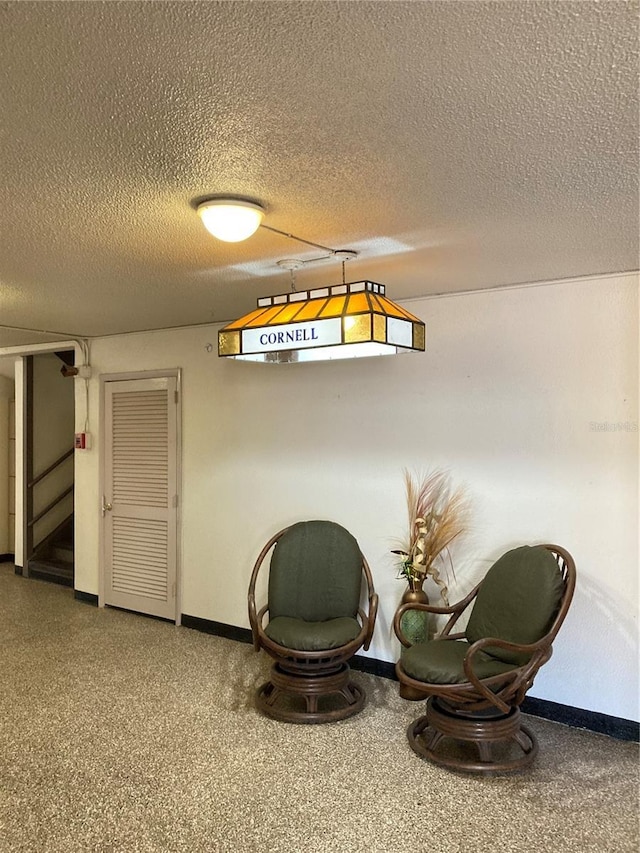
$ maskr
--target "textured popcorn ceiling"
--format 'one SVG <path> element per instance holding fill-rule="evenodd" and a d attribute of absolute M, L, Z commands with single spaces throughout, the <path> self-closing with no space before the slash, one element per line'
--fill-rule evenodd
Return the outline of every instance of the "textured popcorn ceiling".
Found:
<path fill-rule="evenodd" d="M 268 206 L 267 224 L 332 247 L 357 249 L 360 259 L 347 265 L 347 278 L 381 281 L 394 298 L 638 269 L 638 5 L 625 2 L 508 2 L 255 2 L 26 2 L 0 3 L 0 323 L 84 336 L 230 319 L 254 308 L 256 297 L 289 289 L 289 275 L 275 265 L 280 258 L 315 258 L 320 252 L 262 229 L 244 244 L 222 244 L 208 235 L 192 207 L 195 197 L 228 192 L 258 199 Z M 340 281 L 341 265 L 325 260 L 297 273 L 298 288 Z M 0 346 L 40 337 L 0 331 Z"/>

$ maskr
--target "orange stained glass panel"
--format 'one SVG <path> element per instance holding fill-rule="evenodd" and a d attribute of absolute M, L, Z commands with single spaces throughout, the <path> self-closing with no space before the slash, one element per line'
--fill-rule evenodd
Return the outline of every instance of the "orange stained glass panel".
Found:
<path fill-rule="evenodd" d="M 276 318 L 285 306 L 279 305 L 267 308 L 263 313 L 257 316 L 250 315 L 252 316 L 245 318 L 242 324 L 242 328 L 250 328 L 264 326 L 272 324 L 276 322 Z"/>
<path fill-rule="evenodd" d="M 352 294 L 349 297 L 347 312 L 349 314 L 368 312 L 371 310 L 371 305 L 368 299 L 368 294 L 364 292 L 360 293 Z"/>
<path fill-rule="evenodd" d="M 301 303 L 290 303 L 279 307 L 281 311 L 269 320 L 265 325 L 274 325 L 282 323 L 287 323 L 293 320 L 294 318 L 297 319 L 297 315 L 301 309 Z"/>
<path fill-rule="evenodd" d="M 337 296 L 329 299 L 327 303 L 320 313 L 319 316 L 323 318 L 328 317 L 333 317 L 341 315 L 346 300 L 346 296 Z"/>
<path fill-rule="evenodd" d="M 386 315 L 403 319 L 408 319 L 407 314 L 398 306 L 388 300 L 384 297 L 372 295 L 372 300 L 379 310 Z"/>
<path fill-rule="evenodd" d="M 389 315 L 394 316 L 414 322 L 421 323 L 422 321 L 411 313 L 395 303 L 392 302 L 382 295 L 375 297 L 381 304 L 385 313 Z"/>
<path fill-rule="evenodd" d="M 298 315 L 296 315 L 296 321 L 299 322 L 306 320 L 310 320 L 317 319 L 328 300 L 325 298 L 319 298 L 304 303 L 302 308 Z"/>
<path fill-rule="evenodd" d="M 264 315 L 266 310 L 270 310 L 271 309 L 260 308 L 243 316 L 237 320 L 233 321 L 225 326 L 223 330 L 241 329 L 248 323 Z"/>

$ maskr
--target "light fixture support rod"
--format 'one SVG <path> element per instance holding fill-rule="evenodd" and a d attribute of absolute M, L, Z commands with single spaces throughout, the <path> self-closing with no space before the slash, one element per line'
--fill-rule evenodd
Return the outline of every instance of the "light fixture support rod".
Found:
<path fill-rule="evenodd" d="M 328 252 L 334 256 L 338 250 L 298 237 L 290 233 L 286 232 L 261 223 L 260 227 L 270 231 L 281 235 L 313 247 L 321 249 Z"/>

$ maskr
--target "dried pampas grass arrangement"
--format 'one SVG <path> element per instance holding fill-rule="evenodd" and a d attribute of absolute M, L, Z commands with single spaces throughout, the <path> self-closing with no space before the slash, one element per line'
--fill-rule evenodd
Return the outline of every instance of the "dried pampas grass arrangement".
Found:
<path fill-rule="evenodd" d="M 401 548 L 391 552 L 401 556 L 398 578 L 406 578 L 412 588 L 422 585 L 426 577 L 430 576 L 439 588 L 442 600 L 448 606 L 448 587 L 441 575 L 441 569 L 447 575 L 449 568 L 453 576 L 453 566 L 449 550 L 450 544 L 468 528 L 469 501 L 463 488 L 453 489 L 449 473 L 442 470 L 435 470 L 424 475 L 413 474 L 405 469 L 404 475 L 408 515 L 408 535 L 400 544 Z"/>

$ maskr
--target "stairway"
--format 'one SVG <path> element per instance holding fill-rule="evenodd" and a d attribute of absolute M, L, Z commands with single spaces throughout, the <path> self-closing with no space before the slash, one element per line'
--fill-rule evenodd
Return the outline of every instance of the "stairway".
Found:
<path fill-rule="evenodd" d="M 73 515 L 71 515 L 38 545 L 29 561 L 29 575 L 34 578 L 45 580 L 67 586 L 73 587 L 74 579 L 74 526 Z"/>

